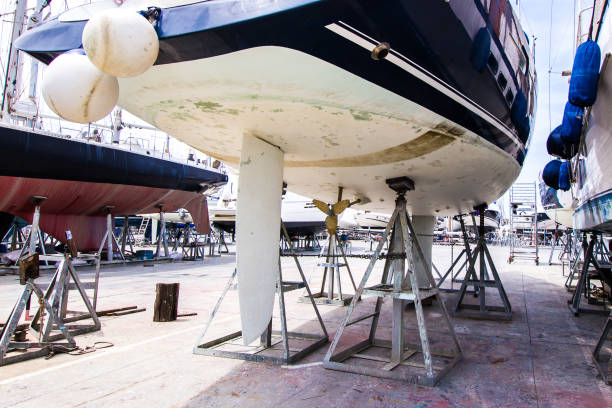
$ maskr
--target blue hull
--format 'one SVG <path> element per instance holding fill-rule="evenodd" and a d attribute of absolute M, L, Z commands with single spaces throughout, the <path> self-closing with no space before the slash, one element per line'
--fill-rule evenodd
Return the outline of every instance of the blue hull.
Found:
<path fill-rule="evenodd" d="M 227 182 L 227 175 L 205 169 L 98 144 L 92 144 L 75 140 L 61 138 L 9 127 L 0 127 L 0 176 L 22 177 L 27 178 L 77 181 L 148 187 L 195 192 L 213 192 Z"/>

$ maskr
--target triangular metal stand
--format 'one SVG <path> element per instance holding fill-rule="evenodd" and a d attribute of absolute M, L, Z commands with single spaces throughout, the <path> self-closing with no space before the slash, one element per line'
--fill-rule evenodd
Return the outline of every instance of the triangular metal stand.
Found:
<path fill-rule="evenodd" d="M 112 209 L 114 209 L 114 206 L 107 206 L 102 210 L 106 213 L 107 223 L 106 230 L 100 245 L 97 253 L 99 258 L 101 259 L 102 250 L 106 247 L 107 251 L 107 261 L 112 263 L 113 259 L 113 244 L 115 245 L 120 256 L 123 261 L 125 261 L 125 259 L 122 247 L 119 243 L 114 231 L 114 226 L 112 214 Z"/>
<path fill-rule="evenodd" d="M 158 206 L 160 218 L 159 222 L 160 224 L 160 229 L 156 245 L 155 259 L 157 260 L 161 258 L 161 250 L 163 244 L 164 257 L 168 257 L 169 253 L 167 237 L 166 232 L 166 226 L 163 208 L 163 204 L 159 204 Z"/>
<path fill-rule="evenodd" d="M 463 283 L 463 281 L 458 279 L 458 277 L 465 266 L 471 264 L 472 252 L 463 217 L 464 215 L 460 213 L 459 218 L 461 228 L 464 247 L 459 254 L 453 261 L 451 265 L 445 273 L 445 274 L 438 279 L 437 284 L 441 291 L 449 293 L 454 293 L 459 292 L 459 289 L 455 289 L 452 287 L 453 283 Z M 451 277 L 451 288 L 441 288 L 442 285 L 449 276 Z M 455 270 L 456 265 L 463 259 L 463 261 L 459 267 Z M 473 278 L 476 279 L 476 277 L 473 273 Z"/>
<path fill-rule="evenodd" d="M 439 291 L 433 278 L 429 265 L 426 261 L 407 213 L 405 195 L 408 190 L 415 189 L 411 179 L 403 178 L 386 180 L 388 185 L 398 193 L 395 209 L 376 249 L 373 254 L 368 267 L 343 320 L 325 357 L 323 364 L 325 368 L 385 378 L 407 381 L 429 386 L 435 385 L 462 357 L 462 351 Z M 422 299 L 428 297 L 434 293 L 453 341 L 455 351 L 435 350 L 430 346 L 422 304 Z M 369 334 L 367 338 L 339 352 L 336 349 L 347 326 L 372 318 Z M 413 301 L 419 330 L 420 345 L 406 343 L 404 329 L 405 301 Z M 375 337 L 383 304 L 385 298 L 392 299 L 393 308 L 391 340 L 382 340 Z M 383 248 L 392 230 L 390 246 L 384 268 L 381 284 L 366 288 L 367 283 Z M 359 296 L 377 296 L 375 309 L 373 313 L 351 319 Z M 417 261 L 424 267 L 431 288 L 424 290 L 419 288 L 412 263 L 412 248 L 416 249 Z M 420 362 L 411 358 L 420 352 L 423 358 Z M 356 364 L 361 360 L 368 360 L 368 364 Z M 421 373 L 414 373 L 414 367 L 418 367 Z M 382 355 L 374 349 L 381 351 L 388 356 Z M 366 354 L 368 349 L 372 349 L 372 353 Z"/>
<path fill-rule="evenodd" d="M 562 268 L 562 276 L 566 276 L 565 273 L 565 268 L 566 264 L 570 264 L 573 258 L 573 255 L 576 249 L 578 238 L 578 232 L 577 232 L 569 228 L 565 230 L 564 239 L 564 245 L 562 253 L 560 254 L 558 258 L 561 262 Z"/>
<path fill-rule="evenodd" d="M 587 251 L 588 241 L 585 232 L 581 236 L 579 231 L 576 239 L 576 243 L 574 244 L 574 248 L 569 258 L 569 272 L 567 278 L 565 282 L 565 286 L 568 292 L 573 292 L 576 287 L 576 282 L 580 275 L 580 270 L 582 269 L 584 262 L 584 256 Z"/>
<path fill-rule="evenodd" d="M 345 268 L 352 285 L 354 292 L 357 289 L 343 248 L 338 239 L 337 233 L 329 234 L 327 249 L 324 262 L 317 263 L 317 267 L 323 267 L 324 269 L 322 282 L 320 291 L 309 296 L 300 297 L 300 302 L 308 302 L 311 296 L 317 304 L 323 304 L 345 306 L 349 304 L 352 299 L 353 295 L 347 295 L 342 293 L 341 278 L 341 268 Z M 320 257 L 325 249 L 326 248 L 322 248 Z M 327 291 L 324 290 L 327 282 Z"/>
<path fill-rule="evenodd" d="M 601 335 L 595 348 L 592 354 L 592 359 L 602 378 L 605 383 L 612 386 L 612 343 L 612 338 L 609 338 L 612 327 L 612 311 L 608 317 Z M 605 356 L 602 352 L 607 341 L 611 342 L 605 348 L 607 349 Z"/>
<path fill-rule="evenodd" d="M 28 279 L 20 296 L 1 332 L 0 339 L 0 366 L 43 356 L 51 353 L 55 347 L 74 348 L 76 344 L 67 328 L 50 303 L 45 297 L 39 287 L 34 283 L 34 279 Z M 34 293 L 38 299 L 41 306 L 46 312 L 47 317 L 46 321 L 48 326 L 55 326 L 62 333 L 51 340 L 48 336 L 39 336 L 39 342 L 17 341 L 11 341 L 26 306 L 28 300 Z M 17 351 L 22 351 L 16 354 L 7 355 L 8 352 Z M 64 342 L 56 342 L 61 338 L 65 338 Z"/>
<path fill-rule="evenodd" d="M 277 291 L 278 295 L 281 331 L 272 331 L 272 320 L 261 336 L 259 346 L 243 346 L 241 341 L 242 331 L 238 331 L 211 341 L 203 343 L 206 334 L 225 296 L 236 280 L 237 274 L 237 269 L 234 270 L 214 308 L 193 350 L 194 354 L 238 359 L 276 364 L 292 364 L 329 342 L 328 334 L 316 304 L 312 298 L 312 294 L 284 224 L 281 220 L 282 232 L 290 246 L 291 252 L 302 281 L 294 282 L 283 281 L 282 272 L 279 264 L 277 280 Z M 315 312 L 322 331 L 322 335 L 292 332 L 287 329 L 286 307 L 284 295 L 287 292 L 305 288 L 309 295 L 312 306 Z M 298 344 L 309 343 L 301 348 L 290 347 L 290 340 L 295 340 Z M 245 351 L 236 351 L 237 346 L 249 349 Z M 281 349 L 275 346 L 280 343 Z M 270 353 L 262 354 L 265 350 Z"/>
<path fill-rule="evenodd" d="M 24 242 L 17 259 L 21 259 L 28 254 L 34 254 L 38 245 L 40 245 L 40 249 L 43 255 L 46 255 L 46 251 L 45 247 L 43 234 L 39 227 L 40 217 L 40 210 L 42 203 L 48 198 L 41 196 L 33 196 L 28 200 L 35 206 L 34 209 L 33 218 L 30 231 Z M 44 264 L 48 265 L 47 260 Z"/>
<path fill-rule="evenodd" d="M 487 206 L 481 206 L 476 210 L 479 212 L 480 222 L 478 230 L 478 242 L 471 255 L 471 259 L 453 308 L 453 315 L 460 317 L 467 317 L 491 320 L 512 320 L 512 311 L 510 303 L 487 246 L 485 237 L 484 226 L 484 211 Z M 486 288 L 496 288 L 503 306 L 497 306 L 487 305 L 486 300 Z M 478 305 L 464 303 L 466 294 L 469 287 L 473 287 L 479 299 Z M 475 266 L 477 261 L 479 262 L 479 274 L 477 274 Z M 488 274 L 490 270 L 493 279 L 490 278 Z"/>
<path fill-rule="evenodd" d="M 121 241 L 121 248 L 120 250 L 124 257 L 126 253 L 126 246 L 129 245 L 130 249 L 130 254 L 134 254 L 133 244 L 135 241 L 133 234 L 129 225 L 129 216 L 124 216 L 123 225 L 120 235 L 116 241 Z"/>
<path fill-rule="evenodd" d="M 553 257 L 555 252 L 558 247 L 560 247 L 562 251 L 559 255 L 558 259 L 561 260 L 563 256 L 567 253 L 568 245 L 568 238 L 567 234 L 560 236 L 561 232 L 558 228 L 560 224 L 556 223 L 555 225 L 555 229 L 553 232 L 553 237 L 549 257 L 548 265 L 552 265 Z"/>
<path fill-rule="evenodd" d="M 580 312 L 599 314 L 608 314 L 610 310 L 604 309 L 586 309 L 581 307 L 581 300 L 584 292 L 585 297 L 589 298 L 589 286 L 588 281 L 594 278 L 606 283 L 610 287 L 612 287 L 612 265 L 609 260 L 602 243 L 598 238 L 598 233 L 593 233 L 584 253 L 584 259 L 572 298 L 568 303 L 569 308 L 574 315 L 578 316 Z M 583 243 L 586 243 L 586 236 Z"/>
<path fill-rule="evenodd" d="M 71 261 L 70 254 L 66 253 L 63 258 L 59 263 L 55 273 L 44 296 L 55 312 L 62 320 L 61 327 L 67 328 L 72 336 L 78 335 L 100 330 L 101 324 L 94 307 L 85 291 L 86 287 L 80 279 Z M 78 291 L 82 300 L 85 304 L 87 311 L 79 314 L 88 316 L 94 321 L 90 324 L 72 324 L 70 325 L 64 324 L 73 321 L 82 320 L 82 316 L 67 317 L 67 309 L 69 297 L 69 291 L 75 289 Z M 31 328 L 42 334 L 43 339 L 54 340 L 61 337 L 60 333 L 52 336 L 51 331 L 61 329 L 57 322 L 46 320 L 41 329 L 38 322 L 41 311 L 40 308 L 34 317 Z M 92 287 L 87 287 L 90 289 L 96 289 Z M 93 284 L 97 285 L 97 281 Z"/>

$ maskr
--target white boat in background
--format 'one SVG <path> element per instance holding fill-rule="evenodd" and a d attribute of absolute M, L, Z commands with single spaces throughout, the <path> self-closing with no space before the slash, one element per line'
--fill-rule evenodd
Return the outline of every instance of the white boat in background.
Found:
<path fill-rule="evenodd" d="M 418 234 L 432 234 L 436 217 L 468 212 L 481 203 L 490 203 L 507 190 L 519 174 L 529 144 L 536 100 L 536 78 L 531 46 L 508 0 L 442 1 L 423 0 L 411 7 L 402 2 L 375 2 L 364 0 L 200 1 L 155 0 L 155 8 L 147 9 L 148 2 L 95 2 L 58 19 L 42 23 L 22 35 L 15 46 L 47 64 L 70 49 L 81 48 L 83 30 L 92 15 L 87 38 L 105 38 L 111 24 L 121 32 L 136 27 L 121 25 L 128 20 L 143 23 L 132 14 L 140 9 L 156 29 L 159 53 L 154 65 L 140 75 L 118 78 L 119 105 L 143 120 L 240 171 L 237 213 L 237 267 L 239 272 L 242 333 L 247 343 L 258 338 L 270 321 L 278 267 L 278 233 L 280 225 L 282 181 L 292 192 L 331 204 L 337 202 L 339 186 L 344 189 L 344 198 L 359 202 L 364 210 L 389 214 L 394 209 L 396 193 L 385 184 L 386 179 L 409 176 L 416 188 L 405 196 Z M 57 58 L 58 77 L 75 78 L 76 64 L 65 64 Z M 125 19 L 97 15 L 105 9 L 123 7 Z M 96 47 L 85 46 L 89 60 L 96 61 Z M 139 48 L 121 58 L 137 58 L 144 50 Z M 111 63 L 104 54 L 102 70 Z M 89 108 L 91 95 L 85 94 L 84 102 Z M 418 272 L 420 282 L 427 281 L 422 272 Z M 122 43 L 120 34 L 112 42 Z"/>
<path fill-rule="evenodd" d="M 497 231 L 499 229 L 502 215 L 499 207 L 496 203 L 492 203 L 485 211 L 484 218 L 484 222 L 485 232 L 489 233 Z M 479 217 L 474 215 L 474 219 L 469 215 L 463 217 L 466 229 L 470 230 L 474 233 L 479 226 Z M 461 231 L 460 221 L 458 216 L 453 216 L 451 226 L 453 232 Z M 473 223 L 475 219 L 476 224 Z"/>
<path fill-rule="evenodd" d="M 281 217 L 290 236 L 310 236 L 326 231 L 325 220 L 326 216 L 313 204 L 311 199 L 289 192 L 282 199 Z M 213 227 L 234 234 L 236 230 L 236 198 L 235 177 L 230 177 L 230 181 L 224 186 L 218 197 L 209 197 L 209 218 Z M 338 222 L 338 228 L 344 230 L 356 229 L 358 225 L 354 217 L 355 211 L 348 209 L 340 215 Z"/>
<path fill-rule="evenodd" d="M 176 211 L 168 212 L 164 212 L 164 221 L 166 222 L 180 224 L 193 224 L 193 219 L 191 215 L 188 210 L 180 208 Z M 147 214 L 138 214 L 138 216 L 145 218 L 149 218 L 158 222 L 161 218 L 159 213 L 151 213 Z M 209 214 L 211 213 L 209 209 Z M 210 221 L 210 215 L 209 216 Z"/>
<path fill-rule="evenodd" d="M 543 209 L 549 218 L 557 225 L 572 229 L 574 228 L 574 213 L 576 206 L 576 201 L 573 197 L 571 191 L 556 190 L 548 186 L 544 182 L 540 182 L 539 185 L 540 201 Z"/>
<path fill-rule="evenodd" d="M 593 30 L 592 36 L 601 48 L 602 62 L 597 90 L 597 99 L 586 116 L 583 138 L 583 148 L 572 162 L 575 175 L 575 182 L 572 187 L 572 191 L 578 202 L 573 217 L 573 224 L 576 229 L 585 230 L 594 230 L 612 233 L 612 159 L 612 115 L 610 115 L 610 106 L 612 106 L 612 67 L 609 61 L 612 50 L 612 19 L 608 1 L 596 0 L 593 5 L 594 11 L 591 7 L 582 14 L 582 24 L 579 24 L 579 38 L 584 42 L 591 24 L 590 19 L 585 17 L 593 16 L 592 26 Z"/>
<path fill-rule="evenodd" d="M 366 229 L 370 228 L 381 229 L 385 229 L 390 219 L 390 215 L 388 214 L 377 213 L 368 211 L 358 211 L 355 215 L 355 220 L 360 229 Z"/>

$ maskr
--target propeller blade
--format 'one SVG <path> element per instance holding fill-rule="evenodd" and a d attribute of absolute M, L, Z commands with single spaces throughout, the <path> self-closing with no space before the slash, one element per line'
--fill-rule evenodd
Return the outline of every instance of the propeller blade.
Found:
<path fill-rule="evenodd" d="M 326 227 L 329 233 L 329 234 L 333 235 L 336 233 L 338 220 L 336 215 L 332 215 L 334 216 L 327 216 L 325 221 Z"/>
<path fill-rule="evenodd" d="M 329 205 L 319 200 L 314 199 L 312 202 L 319 210 L 326 214 L 328 214 L 329 210 Z"/>
<path fill-rule="evenodd" d="M 332 206 L 333 214 L 337 215 L 341 214 L 350 204 L 350 200 L 343 200 L 336 203 Z"/>

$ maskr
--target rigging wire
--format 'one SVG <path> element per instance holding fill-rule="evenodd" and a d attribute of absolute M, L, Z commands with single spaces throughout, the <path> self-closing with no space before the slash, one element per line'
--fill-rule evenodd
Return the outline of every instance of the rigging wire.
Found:
<path fill-rule="evenodd" d="M 550 14 L 549 37 L 548 62 L 548 109 L 549 129 L 549 133 L 552 132 L 552 127 L 551 106 L 551 76 L 552 68 L 551 64 L 552 46 L 553 22 L 554 0 L 550 0 Z"/>
<path fill-rule="evenodd" d="M 576 0 L 574 0 L 573 3 L 573 14 L 572 12 L 573 20 L 573 39 L 571 43 L 570 42 L 572 49 L 572 55 L 573 59 L 574 59 L 577 46 L 578 45 L 573 43 L 575 42 L 577 43 L 576 19 Z"/>

